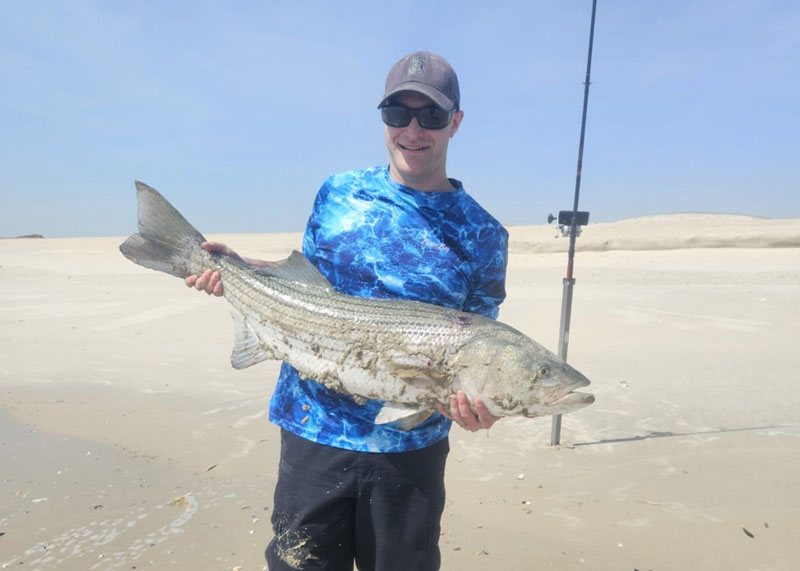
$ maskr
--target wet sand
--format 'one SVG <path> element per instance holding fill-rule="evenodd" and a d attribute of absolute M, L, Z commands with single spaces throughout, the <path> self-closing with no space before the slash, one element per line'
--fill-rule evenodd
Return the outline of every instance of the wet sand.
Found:
<path fill-rule="evenodd" d="M 795 519 L 800 507 L 800 398 L 796 387 L 800 357 L 800 220 L 768 220 L 735 216 L 675 215 L 587 226 L 578 242 L 569 360 L 592 379 L 597 403 L 563 419 L 562 446 L 549 447 L 550 419 L 502 419 L 487 434 L 453 430 L 447 474 L 448 497 L 441 542 L 444 570 L 615 569 L 791 570 L 800 558 Z M 279 366 L 273 361 L 237 372 L 228 365 L 233 329 L 227 303 L 188 291 L 179 280 L 134 266 L 116 251 L 121 238 L 0 240 L 0 569 L 263 569 L 277 464 L 278 430 L 266 420 L 266 407 Z M 567 239 L 556 238 L 553 226 L 513 228 L 507 297 L 499 317 L 555 350 L 557 342 Z M 276 260 L 300 245 L 300 235 L 217 235 L 245 255 Z"/>

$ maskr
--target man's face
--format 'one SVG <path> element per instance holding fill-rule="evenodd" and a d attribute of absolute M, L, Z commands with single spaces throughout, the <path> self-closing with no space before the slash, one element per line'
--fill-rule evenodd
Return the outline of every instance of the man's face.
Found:
<path fill-rule="evenodd" d="M 418 190 L 434 191 L 451 190 L 446 173 L 446 159 L 449 140 L 457 131 L 463 116 L 463 111 L 457 111 L 449 125 L 439 130 L 431 130 L 420 128 L 417 118 L 413 118 L 407 127 L 395 127 L 385 126 L 385 140 L 390 156 L 390 174 L 393 179 L 400 183 Z M 412 108 L 421 108 L 434 105 L 430 99 L 415 92 L 402 92 L 393 98 L 393 103 Z"/>

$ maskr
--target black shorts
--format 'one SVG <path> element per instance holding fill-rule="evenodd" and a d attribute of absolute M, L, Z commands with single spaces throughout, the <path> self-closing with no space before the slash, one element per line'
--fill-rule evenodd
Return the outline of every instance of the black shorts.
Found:
<path fill-rule="evenodd" d="M 275 492 L 272 522 L 275 536 L 265 551 L 270 571 L 303 570 L 352 571 L 354 561 L 360 571 L 420 571 L 437 570 L 440 566 L 439 540 L 441 516 L 445 503 L 444 470 L 450 444 L 447 439 L 420 450 L 398 453 L 371 453 L 350 451 L 314 443 L 282 429 L 279 474 Z"/>

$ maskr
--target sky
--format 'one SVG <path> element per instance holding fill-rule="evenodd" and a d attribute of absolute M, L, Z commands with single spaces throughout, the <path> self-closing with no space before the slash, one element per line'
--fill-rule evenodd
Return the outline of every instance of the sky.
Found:
<path fill-rule="evenodd" d="M 456 1 L 174 1 L 0 1 L 0 237 L 37 233 L 47 237 L 124 236 L 136 231 L 135 179 L 159 189 L 201 232 L 302 232 L 317 190 L 329 174 L 388 162 L 377 104 L 382 97 L 386 72 L 405 54 L 424 49 L 444 55 L 458 72 L 465 118 L 449 149 L 448 172 L 505 225 L 545 224 L 549 213 L 573 209 L 592 0 Z M 709 0 L 639 1 L 598 0 L 579 207 L 590 212 L 590 223 L 677 212 L 719 212 L 778 218 L 800 218 L 800 119 L 800 4 L 794 0 Z"/>

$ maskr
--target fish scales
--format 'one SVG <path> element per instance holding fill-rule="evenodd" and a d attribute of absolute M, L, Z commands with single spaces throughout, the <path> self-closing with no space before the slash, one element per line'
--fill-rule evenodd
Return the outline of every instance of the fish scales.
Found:
<path fill-rule="evenodd" d="M 435 395 L 423 396 L 409 390 L 406 382 L 394 382 L 393 372 L 402 369 L 408 373 L 416 366 L 431 369 L 441 362 L 448 348 L 461 344 L 475 332 L 465 329 L 463 319 L 454 318 L 451 310 L 409 302 L 385 304 L 378 300 L 363 300 L 346 296 L 329 289 L 263 276 L 255 276 L 243 270 L 240 265 L 218 258 L 213 265 L 210 260 L 195 271 L 211 267 L 220 271 L 225 296 L 243 315 L 246 324 L 260 333 L 258 337 L 275 357 L 293 363 L 303 376 L 316 379 L 334 388 L 348 387 L 357 396 L 418 404 L 423 400 L 430 403 L 445 399 L 450 393 L 450 379 L 440 373 Z M 382 392 L 377 391 L 374 383 L 366 382 L 371 378 L 384 384 Z M 428 378 L 431 372 L 426 370 L 420 379 Z M 391 311 L 384 311 L 387 304 Z"/>
<path fill-rule="evenodd" d="M 463 389 L 471 401 L 480 397 L 495 416 L 521 415 L 530 417 L 571 412 L 594 402 L 594 395 L 574 391 L 590 384 L 588 379 L 547 349 L 508 325 L 474 314 L 410 300 L 357 298 L 336 292 L 314 266 L 296 251 L 283 262 L 255 268 L 229 257 L 205 251 L 200 245 L 206 240 L 155 190 L 137 181 L 140 232 L 131 236 L 119 247 L 124 255 L 138 264 L 183 278 L 210 269 L 220 272 L 224 297 L 233 305 L 236 335 L 231 362 L 238 369 L 269 359 L 285 360 L 297 369 L 303 378 L 317 380 L 330 388 L 356 398 L 382 400 L 385 404 L 375 421 L 379 423 L 395 422 L 401 429 L 410 429 L 435 411 L 437 403 L 446 404 L 455 390 Z"/>

